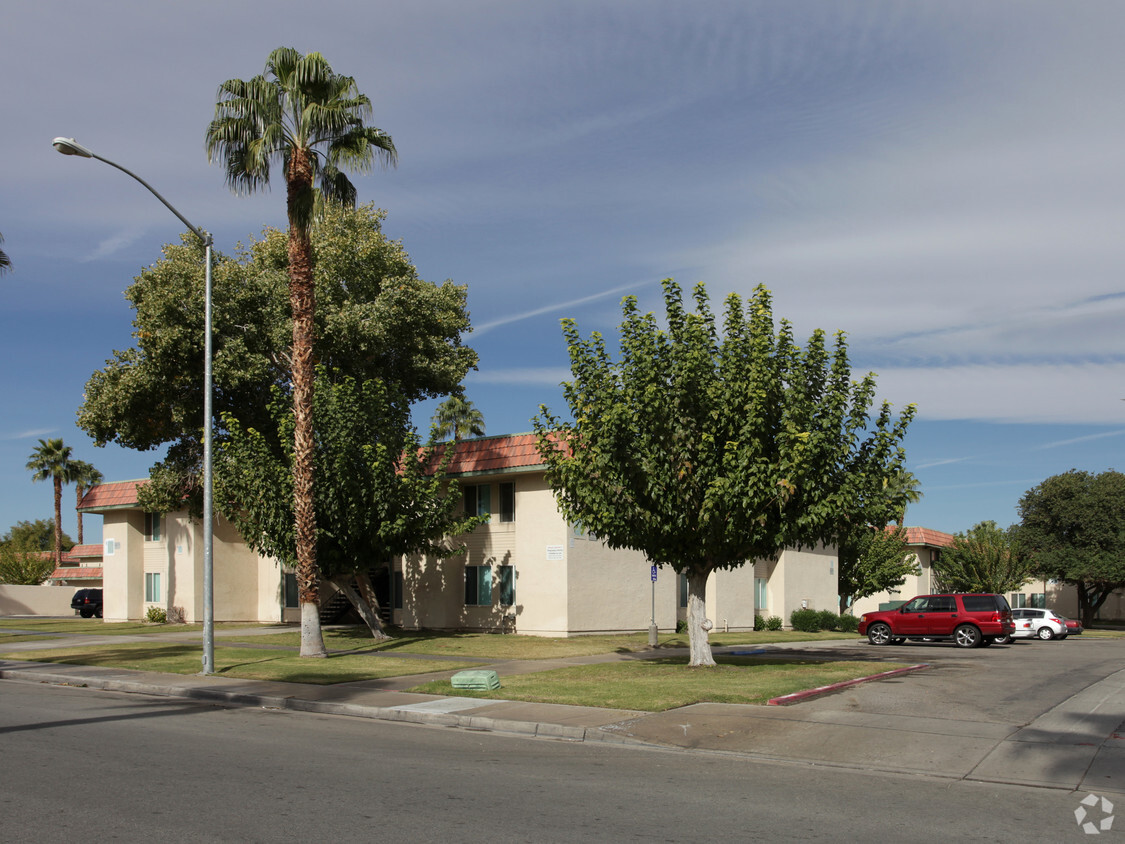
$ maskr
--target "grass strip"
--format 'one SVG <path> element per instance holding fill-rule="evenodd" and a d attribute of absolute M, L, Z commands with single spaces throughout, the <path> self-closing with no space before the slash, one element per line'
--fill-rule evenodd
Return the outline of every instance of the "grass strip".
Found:
<path fill-rule="evenodd" d="M 638 653 L 648 650 L 647 633 L 579 636 L 563 638 L 542 637 L 516 634 L 460 633 L 429 631 L 392 631 L 395 638 L 382 642 L 374 641 L 365 627 L 327 628 L 323 634 L 326 647 L 332 650 L 374 649 L 384 653 L 399 651 L 418 654 L 500 659 L 547 659 L 597 655 L 604 653 Z M 710 638 L 712 646 L 735 645 L 751 646 L 785 642 L 856 639 L 858 635 L 826 632 L 812 634 L 792 632 L 713 633 Z M 263 644 L 278 644 L 296 648 L 301 640 L 299 632 L 255 635 L 252 642 Z M 658 648 L 688 648 L 688 634 L 664 634 L 659 639 Z"/>
<path fill-rule="evenodd" d="M 761 659 L 719 656 L 715 667 L 689 668 L 679 659 L 634 660 L 570 667 L 548 671 L 501 677 L 502 689 L 487 691 L 455 690 L 449 681 L 433 681 L 413 687 L 408 691 L 428 694 L 563 704 L 656 712 L 703 702 L 747 704 L 762 704 L 771 698 L 880 673 L 907 665 L 903 663 L 856 661 L 824 661 L 779 658 Z"/>
<path fill-rule="evenodd" d="M 367 653 L 334 655 L 326 659 L 301 658 L 296 652 L 215 646 L 215 668 L 218 675 L 235 678 L 325 685 L 476 667 L 480 664 L 469 661 L 457 662 L 387 657 Z M 199 643 L 164 643 L 152 642 L 1 653 L 0 658 L 33 662 L 96 666 L 189 675 L 199 673 L 201 666 L 201 649 Z"/>

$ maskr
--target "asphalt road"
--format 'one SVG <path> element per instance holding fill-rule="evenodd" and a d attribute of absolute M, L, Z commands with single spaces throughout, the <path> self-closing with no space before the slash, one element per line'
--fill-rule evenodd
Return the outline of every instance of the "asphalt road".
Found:
<path fill-rule="evenodd" d="M 447 842 L 704 841 L 1028 841 L 1028 836 L 1051 841 L 1090 840 L 1074 823 L 1081 795 L 1065 791 L 862 772 L 749 759 L 741 756 L 518 738 L 456 730 L 250 708 L 228 708 L 76 688 L 7 682 L 0 684 L 0 842 L 144 841 L 209 842 L 303 840 Z"/>

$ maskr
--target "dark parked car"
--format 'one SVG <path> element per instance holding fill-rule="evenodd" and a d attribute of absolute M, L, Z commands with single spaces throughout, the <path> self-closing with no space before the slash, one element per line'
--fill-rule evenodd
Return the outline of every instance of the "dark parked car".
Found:
<path fill-rule="evenodd" d="M 103 589 L 87 588 L 76 591 L 71 602 L 71 607 L 75 610 L 84 618 L 96 617 L 101 618 L 103 614 Z"/>
<path fill-rule="evenodd" d="M 960 647 L 966 648 L 1008 642 L 1015 628 L 1010 607 L 1004 595 L 986 593 L 972 594 L 920 595 L 896 610 L 865 613 L 860 620 L 858 631 L 876 645 L 899 644 L 907 640 L 950 640 Z"/>

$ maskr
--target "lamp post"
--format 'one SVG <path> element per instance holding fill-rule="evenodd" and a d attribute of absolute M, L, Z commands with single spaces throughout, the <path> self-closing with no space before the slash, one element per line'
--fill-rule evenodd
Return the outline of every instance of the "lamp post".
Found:
<path fill-rule="evenodd" d="M 212 237 L 193 225 L 173 206 L 144 180 L 124 167 L 89 150 L 71 138 L 57 137 L 51 143 L 59 153 L 97 159 L 124 172 L 145 187 L 200 239 L 205 247 L 205 359 L 204 378 L 204 431 L 203 550 L 203 599 L 204 604 L 202 674 L 209 675 L 214 673 L 213 554 L 213 537 L 212 514 L 213 510 L 212 403 Z"/>

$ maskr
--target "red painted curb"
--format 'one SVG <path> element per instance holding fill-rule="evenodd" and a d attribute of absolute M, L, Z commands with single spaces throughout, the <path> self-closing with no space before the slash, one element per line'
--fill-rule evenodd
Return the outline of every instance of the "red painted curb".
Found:
<path fill-rule="evenodd" d="M 859 684 L 882 679 L 929 668 L 931 664 L 918 664 L 837 683 L 774 698 L 767 701 L 767 705 L 776 706 L 793 704 L 817 696 Z"/>

